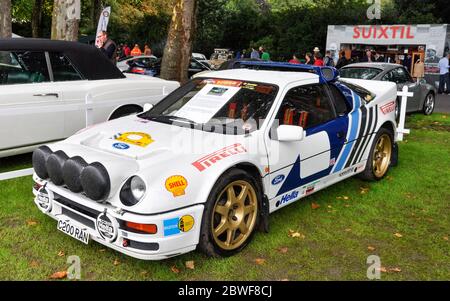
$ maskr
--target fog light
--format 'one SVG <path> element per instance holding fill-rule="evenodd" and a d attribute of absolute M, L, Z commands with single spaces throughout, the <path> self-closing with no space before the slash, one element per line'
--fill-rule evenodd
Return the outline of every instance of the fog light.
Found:
<path fill-rule="evenodd" d="M 131 222 L 126 222 L 126 226 L 131 229 L 137 230 L 141 232 L 144 232 L 150 234 L 156 234 L 157 232 L 157 225 L 153 224 L 143 224 Z"/>

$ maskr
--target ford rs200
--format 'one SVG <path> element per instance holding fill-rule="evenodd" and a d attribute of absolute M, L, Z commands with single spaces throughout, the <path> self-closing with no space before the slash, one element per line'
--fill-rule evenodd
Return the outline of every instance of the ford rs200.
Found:
<path fill-rule="evenodd" d="M 342 180 L 356 175 L 367 180 L 381 180 L 398 159 L 395 115 L 396 87 L 395 83 L 352 79 L 341 80 L 335 68 L 298 65 L 299 72 L 240 69 L 203 73 L 174 91 L 148 111 L 97 125 L 81 131 L 63 141 L 42 146 L 33 153 L 35 203 L 42 212 L 55 219 L 59 230 L 84 243 L 95 241 L 125 254 L 142 259 L 164 259 L 197 249 L 211 256 L 229 256 L 243 249 L 251 240 L 256 231 L 268 231 L 269 214 Z"/>

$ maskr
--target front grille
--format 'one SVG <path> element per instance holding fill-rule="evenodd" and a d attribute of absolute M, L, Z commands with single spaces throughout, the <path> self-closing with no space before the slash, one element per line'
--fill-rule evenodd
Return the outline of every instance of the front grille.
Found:
<path fill-rule="evenodd" d="M 60 203 L 72 209 L 85 215 L 93 218 L 96 219 L 97 217 L 101 212 L 91 208 L 85 206 L 68 199 L 62 196 L 55 194 L 55 200 Z"/>
<path fill-rule="evenodd" d="M 78 214 L 75 212 L 64 207 L 62 207 L 62 214 L 74 220 L 92 229 L 95 229 L 95 222 L 83 216 Z"/>

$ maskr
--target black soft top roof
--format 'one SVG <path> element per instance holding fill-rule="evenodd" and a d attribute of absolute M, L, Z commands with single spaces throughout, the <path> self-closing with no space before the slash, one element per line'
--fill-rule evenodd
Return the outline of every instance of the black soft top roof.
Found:
<path fill-rule="evenodd" d="M 67 56 L 78 71 L 82 73 L 85 79 L 91 80 L 112 79 L 125 78 L 122 72 L 99 50 L 93 46 L 76 42 L 51 40 L 45 39 L 17 38 L 12 39 L 0 39 L 0 51 L 38 51 L 59 52 L 63 53 Z"/>

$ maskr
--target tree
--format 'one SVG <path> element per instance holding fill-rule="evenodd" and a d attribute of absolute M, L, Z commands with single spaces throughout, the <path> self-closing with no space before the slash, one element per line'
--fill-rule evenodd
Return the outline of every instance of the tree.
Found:
<path fill-rule="evenodd" d="M 32 37 L 35 38 L 40 37 L 42 33 L 42 10 L 43 0 L 35 0 L 32 13 L 31 28 L 32 26 Z"/>
<path fill-rule="evenodd" d="M 52 22 L 51 39 L 74 41 L 78 40 L 79 21 L 80 15 L 80 0 L 54 0 Z"/>
<path fill-rule="evenodd" d="M 11 0 L 1 0 L 0 3 L 0 38 L 11 38 L 12 34 L 11 11 Z"/>
<path fill-rule="evenodd" d="M 189 66 L 192 53 L 193 38 L 196 27 L 196 22 L 197 0 L 177 0 L 173 9 L 173 13 L 163 57 L 162 64 L 161 77 L 165 79 L 178 81 L 182 83 L 186 82 L 188 79 L 188 66 Z"/>
<path fill-rule="evenodd" d="M 92 21 L 92 25 L 95 30 L 96 30 L 100 16 L 101 12 L 102 12 L 103 6 L 102 0 L 93 0 L 93 5 L 92 14 L 93 12 Z"/>

